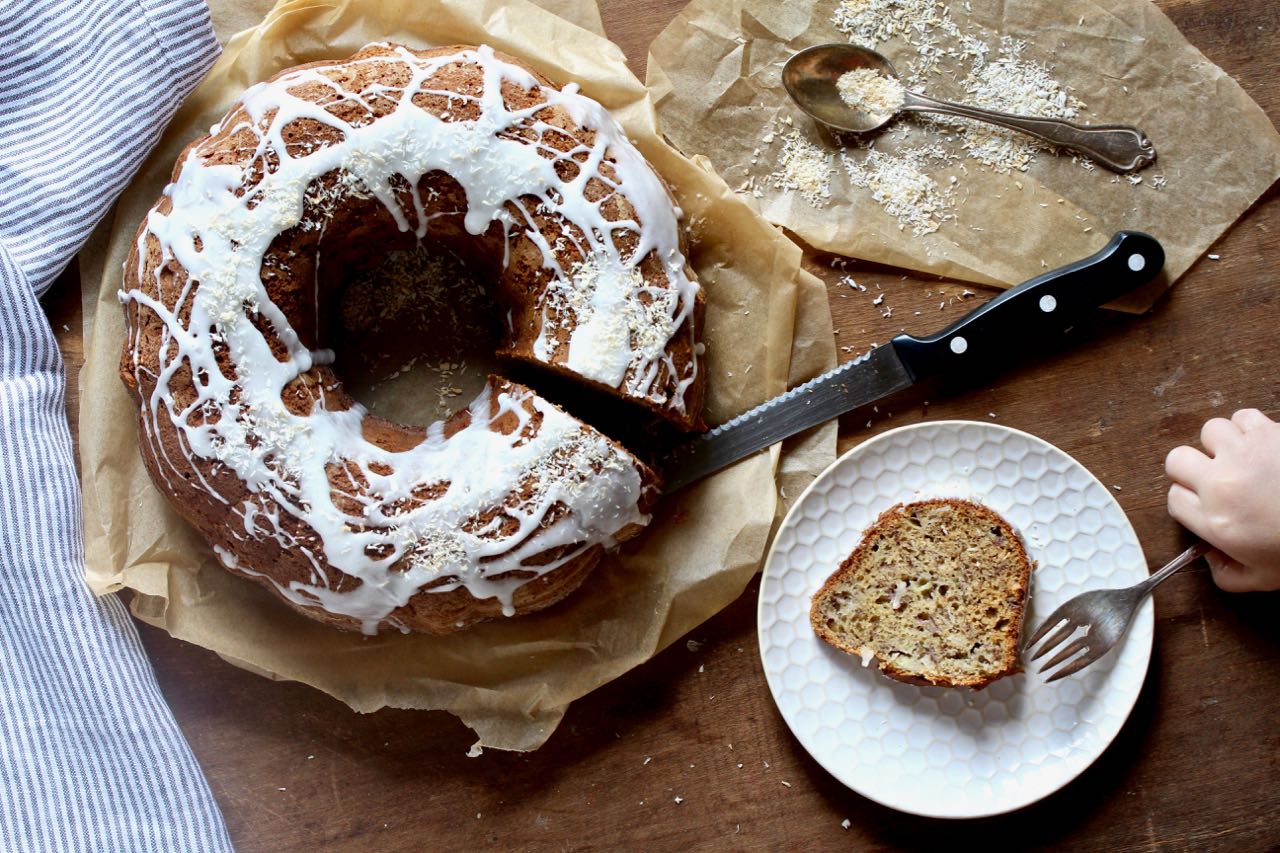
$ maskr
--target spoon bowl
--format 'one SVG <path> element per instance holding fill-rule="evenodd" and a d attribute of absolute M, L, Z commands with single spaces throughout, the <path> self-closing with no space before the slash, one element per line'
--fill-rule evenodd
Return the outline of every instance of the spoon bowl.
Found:
<path fill-rule="evenodd" d="M 835 43 L 809 47 L 794 54 L 783 66 L 782 81 L 788 93 L 798 106 L 815 120 L 840 131 L 863 133 L 877 130 L 889 122 L 896 113 L 874 113 L 859 109 L 845 102 L 837 87 L 837 82 L 844 74 L 861 69 L 869 69 L 887 78 L 898 80 L 898 75 L 887 58 L 873 50 L 853 44 Z"/>
<path fill-rule="evenodd" d="M 1136 171 L 1152 164 L 1156 158 L 1155 149 L 1148 137 L 1138 128 L 1124 124 L 1082 125 L 1054 118 L 1016 115 L 938 100 L 919 92 L 903 89 L 901 103 L 896 110 L 885 113 L 866 111 L 845 101 L 837 84 L 844 74 L 861 69 L 869 69 L 888 79 L 899 80 L 890 61 L 874 50 L 854 44 L 834 43 L 814 46 L 797 52 L 784 64 L 781 80 L 789 95 L 803 111 L 820 123 L 839 131 L 865 133 L 879 129 L 900 112 L 928 112 L 983 121 L 1031 135 L 1055 146 L 1074 150 L 1117 172 Z"/>

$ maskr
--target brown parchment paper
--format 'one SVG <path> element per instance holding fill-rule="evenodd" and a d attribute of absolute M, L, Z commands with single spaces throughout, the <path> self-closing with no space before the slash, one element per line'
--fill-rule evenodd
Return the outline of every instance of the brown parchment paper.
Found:
<path fill-rule="evenodd" d="M 837 145 L 791 102 L 781 84 L 781 65 L 797 50 L 816 44 L 849 40 L 830 21 L 837 0 L 694 0 L 651 45 L 647 76 L 665 134 L 685 154 L 704 154 L 735 189 L 752 177 L 763 196 L 753 201 L 768 219 L 791 230 L 817 249 L 1004 288 L 1097 251 L 1117 229 L 1145 230 L 1163 242 L 1167 274 L 1116 304 L 1130 311 L 1145 311 L 1280 175 L 1280 136 L 1264 113 L 1225 72 L 1207 60 L 1155 6 L 1145 0 L 971 0 L 947 3 L 954 21 L 1027 42 L 1023 57 L 1049 65 L 1052 76 L 1088 105 L 1076 121 L 1089 124 L 1124 123 L 1140 126 L 1154 142 L 1159 159 L 1135 186 L 1100 167 L 1090 173 L 1067 157 L 1041 152 L 1027 172 L 999 175 L 971 161 L 935 173 L 940 183 L 958 174 L 964 191 L 957 220 L 943 223 L 935 233 L 915 237 L 871 199 L 869 190 L 853 186 L 837 158 L 829 203 L 817 209 L 796 192 L 767 185 L 782 145 L 761 146 L 770 124 L 789 116 L 807 138 L 834 151 Z M 960 79 L 930 78 L 929 93 L 945 99 L 964 101 Z M 945 141 L 942 132 L 910 118 L 905 144 Z M 896 39 L 878 47 L 901 70 L 916 51 Z M 881 134 L 875 145 L 892 151 L 896 143 Z M 1168 180 L 1162 189 L 1153 188 L 1156 174 Z"/>
<path fill-rule="evenodd" d="M 220 61 L 184 107 L 117 206 L 114 221 L 100 229 L 82 256 L 87 336 L 81 383 L 81 436 L 87 580 L 100 595 L 129 588 L 136 616 L 266 677 L 304 681 L 365 712 L 386 706 L 450 710 L 476 731 L 483 746 L 532 750 L 549 738 L 570 702 L 639 664 L 735 599 L 758 567 L 783 506 L 835 458 L 835 423 L 745 461 L 662 502 L 648 531 L 601 565 L 578 593 L 547 611 L 518 619 L 495 621 L 447 638 L 388 633 L 371 638 L 336 631 L 293 613 L 261 588 L 222 571 L 201 539 L 174 514 L 148 479 L 137 452 L 136 413 L 116 373 L 124 326 L 116 297 L 122 265 L 137 224 L 163 188 L 181 146 L 216 121 L 246 86 L 294 64 L 348 55 L 372 40 L 393 40 L 417 47 L 454 43 L 485 43 L 525 59 L 556 81 L 580 83 L 584 93 L 607 105 L 675 192 L 690 226 L 692 263 L 707 291 L 708 422 L 715 424 L 835 364 L 831 318 L 823 285 L 799 267 L 801 251 L 732 192 L 707 163 L 680 157 L 657 133 L 648 92 L 627 70 L 622 52 L 600 34 L 599 14 L 591 0 L 547 0 L 560 16 L 525 0 L 379 2 L 375 0 L 296 0 L 277 5 L 258 26 L 230 38 Z M 390 383 L 365 395 L 394 408 L 397 385 Z M 430 384 L 434 377 L 410 370 L 407 379 Z M 215 5 L 215 21 L 236 17 Z"/>

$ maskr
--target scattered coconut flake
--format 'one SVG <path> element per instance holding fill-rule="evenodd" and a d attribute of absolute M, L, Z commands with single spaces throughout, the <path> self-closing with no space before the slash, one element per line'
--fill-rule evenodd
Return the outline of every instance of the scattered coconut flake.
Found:
<path fill-rule="evenodd" d="M 841 827 L 847 831 L 851 826 L 851 821 L 847 818 L 841 821 Z"/>
<path fill-rule="evenodd" d="M 1086 108 L 1084 103 L 1052 77 L 1048 66 L 1023 58 L 1026 43 L 1007 36 L 1000 37 L 970 23 L 962 29 L 943 0 L 842 0 L 831 15 L 831 23 L 853 42 L 875 47 L 886 41 L 903 42 L 908 49 L 895 48 L 895 59 L 904 69 L 903 78 L 911 87 L 928 89 L 931 84 L 953 85 L 952 80 L 960 81 L 964 101 L 997 110 L 1035 116 L 1070 119 Z M 967 119 L 933 117 L 921 120 L 955 137 L 970 157 L 1001 173 L 1026 170 L 1037 152 L 1049 147 L 1018 133 Z M 1076 155 L 1072 160 L 1091 172 L 1096 167 L 1087 158 Z M 906 54 L 904 66 L 900 54 Z"/>
<path fill-rule="evenodd" d="M 977 106 L 1020 115 L 1062 119 L 1074 119 L 1085 106 L 1081 100 L 1068 92 L 1050 76 L 1049 69 L 1041 63 L 1021 58 L 1026 42 L 1005 36 L 1001 38 L 998 56 L 993 61 L 976 64 L 963 86 L 968 101 Z M 1024 134 L 967 119 L 939 118 L 942 124 L 958 124 L 963 130 L 962 145 L 969 156 L 1003 174 L 1028 169 L 1037 151 L 1044 149 L 1045 145 Z"/>
<path fill-rule="evenodd" d="M 915 56 L 908 60 L 906 66 L 908 80 L 917 81 L 936 72 L 940 62 L 945 56 L 973 62 L 985 56 L 987 48 L 982 41 L 962 32 L 951 16 L 948 7 L 939 0 L 842 0 L 833 12 L 831 22 L 852 41 L 874 47 L 891 39 L 898 39 L 915 49 Z M 944 36 L 955 46 L 948 49 L 939 45 L 939 36 Z"/>

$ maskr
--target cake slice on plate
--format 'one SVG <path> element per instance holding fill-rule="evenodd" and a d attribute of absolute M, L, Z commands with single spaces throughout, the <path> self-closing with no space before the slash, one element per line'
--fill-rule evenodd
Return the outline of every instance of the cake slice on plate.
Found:
<path fill-rule="evenodd" d="M 1018 657 L 1031 565 L 1020 537 L 1004 519 L 983 505 L 958 499 L 934 499 L 892 507 L 880 515 L 851 554 L 813 597 L 810 621 L 820 639 L 863 660 L 864 666 L 876 659 L 881 673 L 914 684 L 981 688 L 1002 677 L 1022 671 Z"/>

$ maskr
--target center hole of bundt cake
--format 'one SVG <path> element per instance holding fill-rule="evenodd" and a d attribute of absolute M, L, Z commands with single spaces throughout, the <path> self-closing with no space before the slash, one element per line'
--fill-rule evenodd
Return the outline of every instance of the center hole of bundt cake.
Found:
<path fill-rule="evenodd" d="M 500 312 L 474 271 L 453 252 L 438 245 L 420 244 L 390 251 L 343 283 L 327 319 L 325 344 L 335 352 L 336 364 L 348 392 L 377 415 L 402 424 L 424 426 L 447 417 L 477 396 L 489 373 L 497 371 Z"/>
<path fill-rule="evenodd" d="M 544 308 L 539 298 L 547 271 L 542 250 L 531 238 L 512 237 L 496 220 L 480 235 L 467 231 L 465 192 L 450 176 L 433 172 L 418 182 L 429 223 L 423 241 L 397 221 L 383 202 L 365 192 L 346 192 L 339 177 L 327 176 L 307 192 L 316 198 L 315 214 L 276 240 L 263 263 L 263 281 L 277 283 L 271 295 L 307 347 L 334 351 L 333 373 L 341 378 L 345 391 L 381 419 L 404 426 L 424 427 L 449 417 L 475 400 L 491 373 L 532 388 L 539 395 L 629 447 L 649 442 L 655 431 L 673 430 L 648 413 L 638 417 L 636 403 L 592 385 L 564 365 L 548 363 L 535 354 Z M 400 211 L 411 227 L 419 215 L 407 194 Z M 399 436 L 386 447 L 400 449 L 407 436 Z M 568 335 L 566 324 L 555 333 Z"/>

